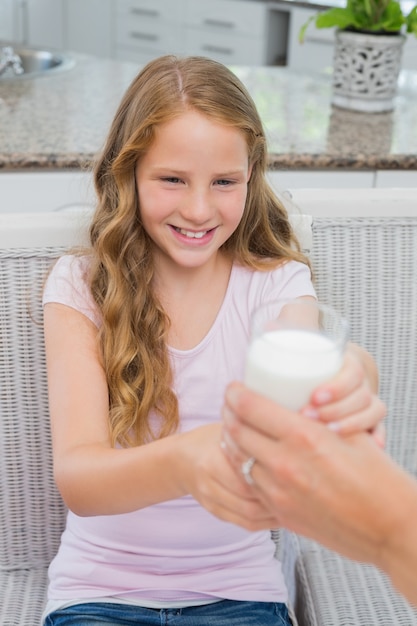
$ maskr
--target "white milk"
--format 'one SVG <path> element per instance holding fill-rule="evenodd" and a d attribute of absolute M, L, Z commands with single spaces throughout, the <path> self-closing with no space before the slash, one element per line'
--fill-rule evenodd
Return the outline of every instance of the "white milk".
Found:
<path fill-rule="evenodd" d="M 318 385 L 332 377 L 340 369 L 342 362 L 342 355 L 341 348 L 329 338 L 316 331 L 298 330 L 279 330 L 267 332 L 253 339 L 249 347 L 246 366 L 245 381 L 247 386 L 292 410 L 298 410 L 308 403 L 311 393 Z"/>

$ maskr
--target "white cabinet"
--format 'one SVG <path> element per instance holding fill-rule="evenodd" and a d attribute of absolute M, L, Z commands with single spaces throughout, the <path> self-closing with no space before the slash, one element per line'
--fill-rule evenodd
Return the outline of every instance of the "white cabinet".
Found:
<path fill-rule="evenodd" d="M 113 57 L 112 24 L 112 0 L 65 0 L 65 11 L 64 20 L 65 28 L 66 48 L 70 50 L 102 57 Z"/>
<path fill-rule="evenodd" d="M 417 171 L 409 170 L 381 170 L 376 173 L 376 182 L 375 186 L 381 188 L 399 187 L 406 188 L 417 188 Z M 417 214 L 417 197 L 416 195 L 415 213 Z"/>
<path fill-rule="evenodd" d="M 401 65 L 402 69 L 411 70 L 417 71 L 417 37 L 410 35 L 408 35 L 404 45 Z"/>
<path fill-rule="evenodd" d="M 237 0 L 212 0 L 208 2 L 201 0 L 187 0 L 185 23 L 186 27 L 185 34 L 186 54 L 208 56 L 230 65 L 236 64 L 263 65 L 275 62 L 280 57 L 285 56 L 285 44 L 272 28 L 270 18 L 277 22 L 278 15 L 271 16 L 267 6 L 264 2 Z"/>
<path fill-rule="evenodd" d="M 291 7 L 290 13 L 288 39 L 287 64 L 290 69 L 309 71 L 309 70 L 316 71 L 331 67 L 333 63 L 334 39 L 334 28 L 318 29 L 311 22 L 305 33 L 305 38 L 302 44 L 299 41 L 299 33 L 301 28 L 307 21 L 311 17 L 317 14 L 317 9 L 310 9 L 302 7 Z"/>
<path fill-rule="evenodd" d="M 117 59 L 141 62 L 145 62 L 162 54 L 197 55 L 208 56 L 229 65 L 237 64 L 260 65 L 271 64 L 284 59 L 286 55 L 287 17 L 269 11 L 266 3 L 253 0 L 115 0 L 115 53 Z"/>
<path fill-rule="evenodd" d="M 22 8 L 23 16 L 24 43 L 39 47 L 49 47 L 57 49 L 65 49 L 103 57 L 113 57 L 112 14 L 112 6 L 113 0 L 27 0 L 23 2 L 16 0 Z"/>
<path fill-rule="evenodd" d="M 369 188 L 375 186 L 375 172 L 371 171 L 350 172 L 346 171 L 306 170 L 277 170 L 267 172 L 267 177 L 272 187 L 276 192 L 281 193 L 288 189 L 311 188 Z"/>
<path fill-rule="evenodd" d="M 63 0 L 26 0 L 27 21 L 26 24 L 25 43 L 33 46 L 48 47 L 59 49 L 65 48 L 64 19 L 64 5 Z"/>
<path fill-rule="evenodd" d="M 210 56 L 228 65 L 252 65 L 285 64 L 291 24 L 290 9 L 275 11 L 268 3 L 256 0 L 1 0 L 6 8 L 14 2 L 21 7 L 25 15 L 25 43 L 36 46 L 45 46 L 135 62 L 141 64 L 163 54 L 194 55 Z M 3 29 L 9 33 L 11 17 L 3 20 Z"/>
<path fill-rule="evenodd" d="M 23 43 L 27 23 L 26 14 L 26 9 L 24 0 L 0 0 L 0 44 L 3 42 Z"/>
<path fill-rule="evenodd" d="M 17 5 L 14 0 L 1 0 L 0 5 L 0 41 L 14 41 L 17 39 L 15 29 L 15 14 Z"/>
<path fill-rule="evenodd" d="M 386 170 L 366 171 L 310 170 L 276 170 L 267 172 L 267 177 L 272 187 L 276 192 L 281 193 L 288 189 L 347 188 L 412 188 L 417 189 L 417 172 L 412 170 Z M 415 201 L 414 214 L 417 214 L 417 195 Z"/>
<path fill-rule="evenodd" d="M 151 59 L 164 54 L 180 54 L 184 53 L 183 42 L 183 32 L 184 0 L 115 0 L 115 54 L 117 59 L 144 63 Z"/>
<path fill-rule="evenodd" d="M 1 200 L 0 213 L 13 212 L 23 212 L 56 211 L 73 209 L 87 206 L 92 208 L 95 203 L 95 195 L 91 173 L 76 170 L 69 171 L 39 172 L 0 172 L 0 194 Z"/>
<path fill-rule="evenodd" d="M 223 62 L 230 64 L 239 63 L 239 59 L 244 63 L 260 64 L 263 60 L 263 44 L 262 40 L 265 34 L 265 5 L 253 2 L 240 2 L 232 0 L 211 0 L 210 4 L 203 0 L 189 0 L 187 4 L 186 23 L 186 46 L 188 54 L 209 56 Z"/>

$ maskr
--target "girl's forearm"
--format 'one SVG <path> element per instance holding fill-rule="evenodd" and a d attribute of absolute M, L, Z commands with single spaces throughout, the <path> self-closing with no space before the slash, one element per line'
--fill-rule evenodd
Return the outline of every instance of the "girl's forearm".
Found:
<path fill-rule="evenodd" d="M 177 452 L 180 435 L 174 435 L 149 444 L 127 449 L 110 448 L 99 444 L 80 446 L 68 452 L 55 463 L 55 480 L 66 504 L 72 511 L 81 516 L 116 514 L 124 513 L 186 495 L 178 478 L 179 461 L 181 457 Z"/>
<path fill-rule="evenodd" d="M 373 358 L 368 351 L 361 346 L 357 344 L 353 343 L 349 343 L 349 346 L 356 355 L 362 364 L 365 371 L 368 382 L 370 387 L 374 393 L 378 393 L 379 382 L 379 378 L 378 369 L 376 364 Z"/>

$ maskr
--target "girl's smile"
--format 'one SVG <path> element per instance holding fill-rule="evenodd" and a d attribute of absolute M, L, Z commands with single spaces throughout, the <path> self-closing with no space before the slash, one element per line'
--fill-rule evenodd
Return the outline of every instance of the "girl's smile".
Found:
<path fill-rule="evenodd" d="M 213 237 L 216 229 L 215 228 L 207 230 L 198 231 L 194 231 L 172 226 L 175 235 L 177 236 L 178 240 L 189 245 L 204 245 L 210 241 Z"/>

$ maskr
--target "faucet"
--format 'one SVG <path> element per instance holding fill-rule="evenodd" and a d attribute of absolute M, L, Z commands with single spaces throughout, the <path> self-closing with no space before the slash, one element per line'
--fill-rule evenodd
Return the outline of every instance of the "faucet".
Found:
<path fill-rule="evenodd" d="M 13 71 L 15 75 L 19 75 L 25 72 L 22 63 L 22 61 L 18 54 L 16 54 L 12 47 L 6 46 L 1 49 L 0 64 L 0 75 L 4 73 L 10 67 Z"/>

